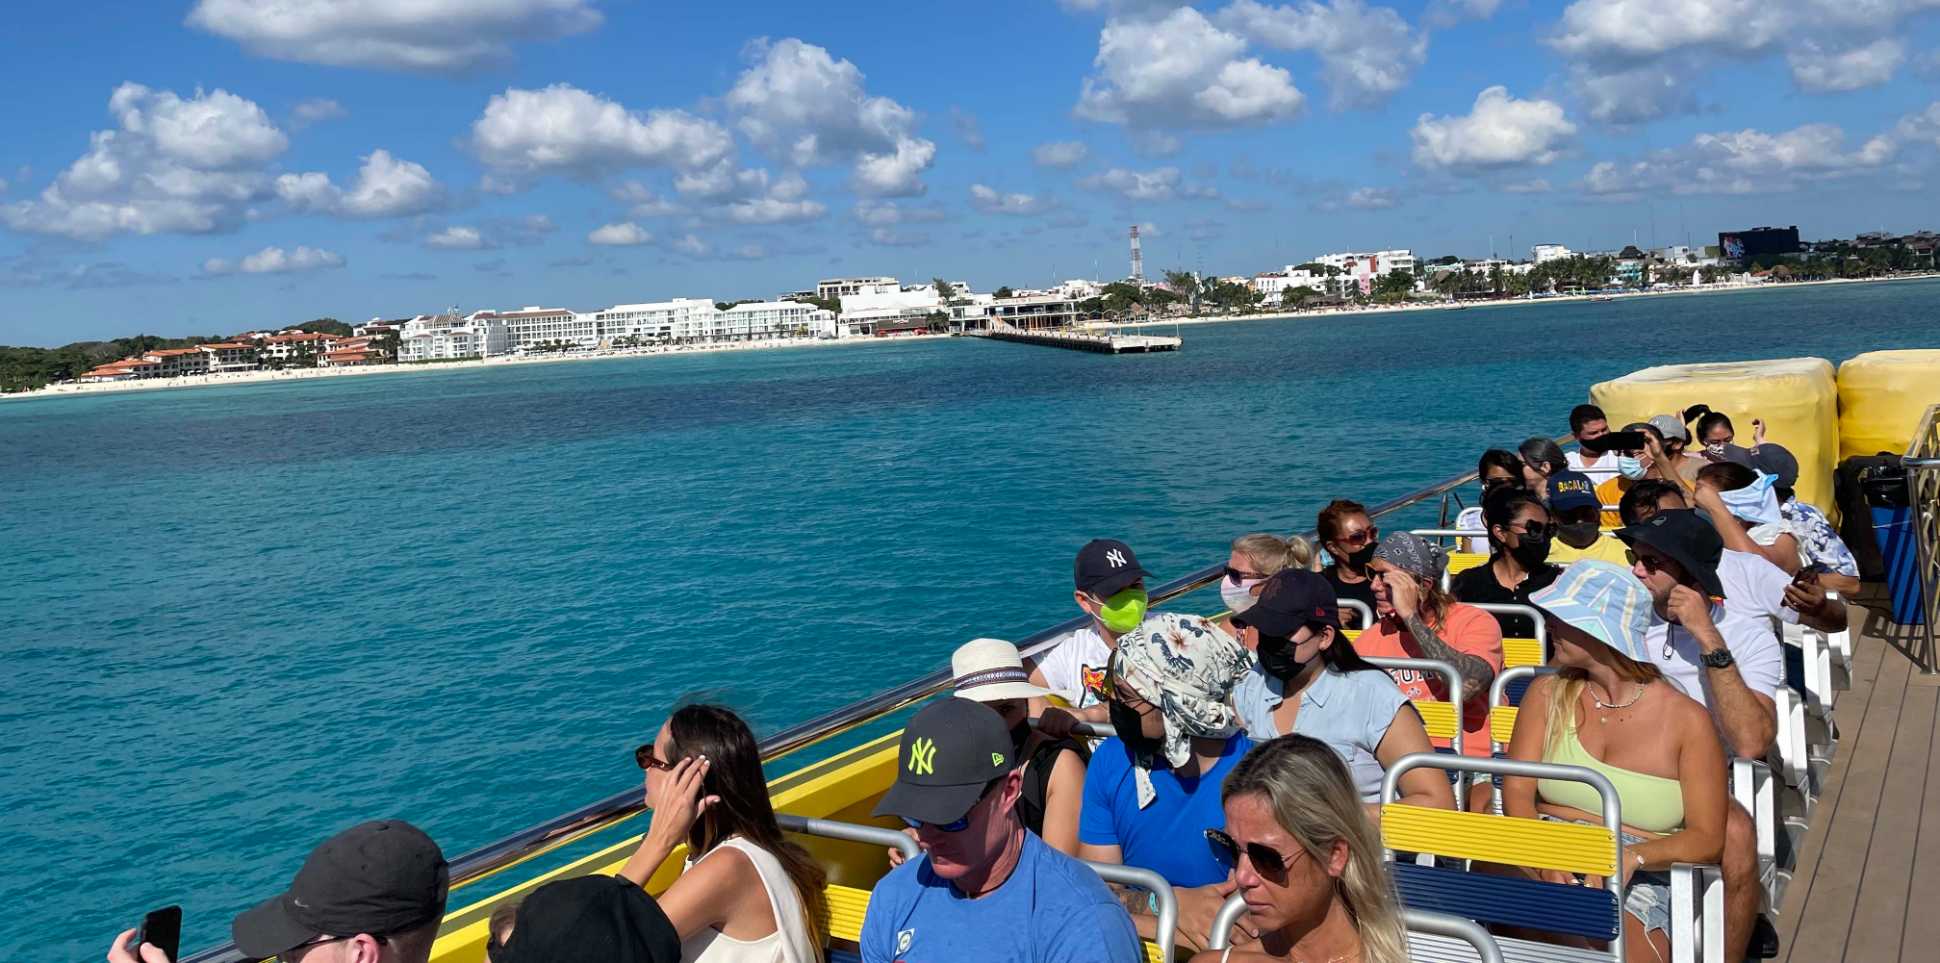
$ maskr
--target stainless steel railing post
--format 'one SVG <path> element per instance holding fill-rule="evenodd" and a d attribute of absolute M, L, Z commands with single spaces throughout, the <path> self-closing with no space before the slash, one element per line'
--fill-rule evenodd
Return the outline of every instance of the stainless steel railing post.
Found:
<path fill-rule="evenodd" d="M 1926 675 L 1940 674 L 1940 643 L 1936 643 L 1936 622 L 1940 620 L 1940 404 L 1926 410 L 1907 452 L 1900 461 L 1907 470 L 1910 519 L 1917 551 L 1919 588 L 1922 603 L 1925 650 L 1920 669 Z"/>

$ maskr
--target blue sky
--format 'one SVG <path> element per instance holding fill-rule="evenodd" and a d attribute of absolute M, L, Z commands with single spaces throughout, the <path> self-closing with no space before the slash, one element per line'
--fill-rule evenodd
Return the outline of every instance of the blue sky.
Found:
<path fill-rule="evenodd" d="M 1940 0 L 1429 0 L 1226 1 L 1194 5 L 1084 0 L 966 4 L 653 4 L 629 0 L 14 0 L 0 73 L 9 137 L 0 159 L 0 343 L 46 344 L 135 333 L 224 333 L 327 315 L 351 320 L 432 310 L 541 304 L 582 309 L 680 296 L 766 297 L 842 274 L 946 275 L 982 290 L 1125 272 L 1126 227 L 1144 224 L 1147 271 L 1175 267 L 1248 274 L 1336 250 L 1407 246 L 1422 255 L 1526 254 L 1529 244 L 1703 243 L 1721 229 L 1796 222 L 1808 238 L 1935 227 L 1936 146 L 1940 146 Z"/>

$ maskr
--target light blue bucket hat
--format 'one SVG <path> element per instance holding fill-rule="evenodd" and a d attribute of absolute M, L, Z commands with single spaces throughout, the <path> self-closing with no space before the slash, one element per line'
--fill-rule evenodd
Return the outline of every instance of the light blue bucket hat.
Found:
<path fill-rule="evenodd" d="M 1637 662 L 1651 663 L 1645 641 L 1645 634 L 1653 618 L 1653 601 L 1646 586 L 1625 567 L 1600 560 L 1582 560 L 1571 564 L 1548 586 L 1530 595 L 1529 602 L 1550 616 L 1592 636 L 1619 653 Z"/>

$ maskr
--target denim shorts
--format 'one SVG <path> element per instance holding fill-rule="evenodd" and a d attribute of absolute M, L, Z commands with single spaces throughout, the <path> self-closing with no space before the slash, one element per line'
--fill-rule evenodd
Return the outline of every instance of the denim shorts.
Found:
<path fill-rule="evenodd" d="M 1670 875 L 1663 871 L 1638 871 L 1633 873 L 1623 895 L 1623 907 L 1626 912 L 1640 921 L 1647 931 L 1653 930 L 1668 933 L 1671 923 Z M 1651 839 L 1628 832 L 1620 832 L 1625 847 L 1638 845 Z M 1555 822 L 1573 822 L 1546 814 L 1539 814 L 1540 819 Z M 1577 824 L 1601 826 L 1603 824 L 1582 820 L 1574 820 Z"/>

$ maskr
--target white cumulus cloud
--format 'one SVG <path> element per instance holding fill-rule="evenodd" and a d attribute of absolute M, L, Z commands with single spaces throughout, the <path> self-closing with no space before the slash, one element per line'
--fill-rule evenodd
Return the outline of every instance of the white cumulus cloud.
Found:
<path fill-rule="evenodd" d="M 1891 79 L 1905 59 L 1906 51 L 1900 39 L 1887 37 L 1862 45 L 1840 48 L 1808 39 L 1786 53 L 1794 81 L 1801 89 L 1812 92 L 1841 92 L 1882 85 Z"/>
<path fill-rule="evenodd" d="M 1080 187 L 1114 193 L 1130 201 L 1165 201 L 1177 198 L 1217 198 L 1217 191 L 1209 186 L 1193 184 L 1185 181 L 1182 173 L 1177 167 L 1167 166 L 1147 171 L 1112 168 L 1079 180 Z"/>
<path fill-rule="evenodd" d="M 726 211 L 730 220 L 745 224 L 771 224 L 812 220 L 821 217 L 826 211 L 825 205 L 815 201 L 802 199 L 790 200 L 770 196 L 734 202 L 728 205 Z"/>
<path fill-rule="evenodd" d="M 511 171 L 594 174 L 635 166 L 657 166 L 688 170 L 703 168 L 725 159 L 732 150 L 732 138 L 722 126 L 679 109 L 654 109 L 640 112 L 561 82 L 538 90 L 513 88 L 492 97 L 481 116 L 472 124 L 471 147 L 486 164 Z"/>
<path fill-rule="evenodd" d="M 357 177 L 347 192 L 334 186 L 326 174 L 314 172 L 281 175 L 276 180 L 276 190 L 279 196 L 296 209 L 331 213 L 360 218 L 394 217 L 421 213 L 437 208 L 444 203 L 444 189 L 422 165 L 396 157 L 380 147 L 364 158 Z"/>
<path fill-rule="evenodd" d="M 705 241 L 690 232 L 674 241 L 673 246 L 676 250 L 694 257 L 706 256 L 711 250 L 711 246 Z"/>
<path fill-rule="evenodd" d="M 1088 148 L 1082 141 L 1056 141 L 1039 144 L 1032 149 L 1032 160 L 1039 166 L 1062 169 L 1075 166 L 1083 161 L 1088 155 Z"/>
<path fill-rule="evenodd" d="M 1558 103 L 1546 100 L 1517 100 L 1503 86 L 1493 86 L 1480 91 L 1468 115 L 1438 117 L 1423 113 L 1412 130 L 1415 163 L 1428 168 L 1468 170 L 1551 163 L 1577 131 Z"/>
<path fill-rule="evenodd" d="M 301 128 L 331 120 L 340 119 L 348 116 L 348 111 L 338 101 L 328 98 L 310 98 L 296 104 L 291 111 L 291 124 L 293 128 Z"/>
<path fill-rule="evenodd" d="M 889 97 L 868 93 L 863 72 L 851 61 L 834 57 L 827 49 L 791 37 L 772 42 L 764 38 L 748 45 L 749 63 L 724 98 L 740 129 L 757 147 L 795 167 L 842 163 L 853 164 L 856 190 L 878 196 L 905 196 L 921 193 L 924 188 L 919 176 L 934 163 L 936 144 L 916 134 L 916 113 Z"/>
<path fill-rule="evenodd" d="M 426 247 L 448 250 L 479 250 L 494 246 L 477 227 L 454 225 L 427 237 L 422 241 Z"/>
<path fill-rule="evenodd" d="M 591 30 L 603 21 L 592 0 L 199 0 L 186 18 L 190 26 L 236 41 L 252 53 L 270 58 L 337 66 L 434 71 L 459 70 L 507 60 L 514 42 L 557 38 Z"/>
<path fill-rule="evenodd" d="M 1299 113 L 1305 101 L 1286 70 L 1243 56 L 1248 42 L 1240 35 L 1220 29 L 1191 7 L 1180 7 L 1162 19 L 1111 20 L 1102 28 L 1092 76 L 1085 77 L 1075 112 L 1081 118 L 1136 127 L 1187 128 L 1220 128 L 1290 119 Z"/>
<path fill-rule="evenodd" d="M 633 246 L 651 243 L 652 235 L 636 223 L 630 221 L 604 225 L 591 231 L 587 237 L 588 242 L 595 245 L 610 246 Z"/>
<path fill-rule="evenodd" d="M 117 126 L 91 134 L 89 150 L 63 170 L 36 198 L 0 206 L 0 221 L 17 230 L 93 241 L 118 234 L 207 233 L 232 229 L 244 219 L 251 203 L 272 195 L 268 165 L 285 151 L 289 141 L 255 102 L 219 89 L 184 98 L 172 92 L 124 82 L 110 95 L 109 110 Z"/>
<path fill-rule="evenodd" d="M 1049 209 L 1053 205 L 1046 199 L 1035 195 L 1013 192 L 1002 192 L 980 183 L 970 185 L 969 189 L 971 206 L 982 213 L 1028 216 L 1039 214 Z"/>
<path fill-rule="evenodd" d="M 213 258 L 204 262 L 203 269 L 206 274 L 217 275 L 236 273 L 261 274 L 304 272 L 342 267 L 346 262 L 342 255 L 327 250 L 299 245 L 293 250 L 286 251 L 283 247 L 269 246 L 241 258 L 239 263 L 220 258 Z"/>
<path fill-rule="evenodd" d="M 1408 84 L 1414 71 L 1426 63 L 1428 36 L 1414 30 L 1393 7 L 1370 7 L 1362 0 L 1334 0 L 1270 6 L 1251 0 L 1236 0 L 1217 14 L 1220 24 L 1267 46 L 1290 51 L 1311 51 L 1320 59 L 1323 79 L 1330 88 L 1330 104 L 1337 109 L 1377 106 Z"/>
<path fill-rule="evenodd" d="M 1906 123 L 1892 133 L 1874 136 L 1848 149 L 1846 132 L 1834 124 L 1814 123 L 1775 133 L 1752 129 L 1698 134 L 1688 145 L 1653 152 L 1632 161 L 1603 161 L 1592 166 L 1582 184 L 1589 193 L 1624 198 L 1647 192 L 1667 192 L 1675 194 L 1761 194 L 1794 191 L 1816 182 L 1850 177 L 1884 168 L 1898 152 L 1898 133 Z"/>

